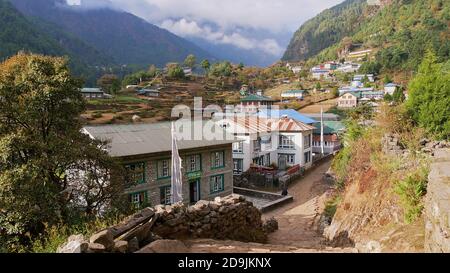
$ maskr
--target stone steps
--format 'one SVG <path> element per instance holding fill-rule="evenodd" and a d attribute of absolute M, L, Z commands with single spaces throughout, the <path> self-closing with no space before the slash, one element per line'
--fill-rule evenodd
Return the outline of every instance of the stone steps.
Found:
<path fill-rule="evenodd" d="M 190 240 L 184 242 L 191 253 L 357 253 L 358 251 L 354 248 L 340 248 L 324 247 L 320 249 L 313 248 L 317 246 L 311 246 L 311 248 L 303 248 L 292 246 L 269 244 L 247 243 L 232 241 L 221 241 L 206 239 L 199 239 L 197 240 Z"/>

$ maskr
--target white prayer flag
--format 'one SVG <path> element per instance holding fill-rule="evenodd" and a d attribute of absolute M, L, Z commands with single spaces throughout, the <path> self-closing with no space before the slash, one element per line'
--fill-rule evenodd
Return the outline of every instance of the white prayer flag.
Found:
<path fill-rule="evenodd" d="M 182 164 L 181 159 L 179 155 L 176 135 L 175 132 L 175 125 L 172 121 L 171 135 L 172 139 L 172 165 L 171 188 L 171 204 L 175 204 L 183 201 L 182 192 Z"/>

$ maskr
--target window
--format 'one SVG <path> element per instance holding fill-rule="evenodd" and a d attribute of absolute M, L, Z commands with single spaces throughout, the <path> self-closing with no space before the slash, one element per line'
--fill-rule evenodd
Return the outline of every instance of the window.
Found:
<path fill-rule="evenodd" d="M 257 152 L 261 151 L 261 140 L 259 137 L 258 139 L 253 141 L 253 148 L 255 152 Z"/>
<path fill-rule="evenodd" d="M 161 204 L 164 205 L 170 205 L 171 203 L 171 186 L 160 187 L 160 196 Z"/>
<path fill-rule="evenodd" d="M 202 166 L 201 161 L 201 155 L 190 155 L 192 156 L 188 156 L 186 161 L 187 163 L 187 172 L 189 173 L 201 171 Z"/>
<path fill-rule="evenodd" d="M 161 160 L 157 162 L 157 177 L 158 179 L 162 179 L 169 178 L 171 175 L 171 160 L 167 159 L 165 160 Z"/>
<path fill-rule="evenodd" d="M 306 149 L 311 147 L 311 135 L 306 135 L 308 136 L 304 136 L 304 148 Z"/>
<path fill-rule="evenodd" d="M 210 193 L 213 194 L 218 193 L 224 191 L 224 175 L 220 175 L 216 176 L 212 176 L 210 179 Z"/>
<path fill-rule="evenodd" d="M 270 154 L 266 154 L 265 157 L 265 162 L 264 162 L 266 167 L 270 166 L 271 164 L 271 159 Z"/>
<path fill-rule="evenodd" d="M 279 165 L 281 164 L 280 162 L 284 162 L 285 159 L 285 164 L 292 165 L 290 166 L 295 165 L 295 155 L 293 154 L 280 154 L 278 155 L 279 159 Z"/>
<path fill-rule="evenodd" d="M 233 143 L 233 153 L 243 153 L 243 144 L 245 143 L 241 142 L 235 142 L 237 143 Z"/>
<path fill-rule="evenodd" d="M 145 190 L 144 192 L 140 192 L 129 194 L 131 203 L 135 208 L 139 209 L 143 207 L 147 204 L 147 193 Z"/>
<path fill-rule="evenodd" d="M 306 152 L 308 153 L 304 153 L 305 163 L 305 164 L 309 164 L 307 163 L 311 162 L 311 152 Z"/>
<path fill-rule="evenodd" d="M 279 138 L 279 148 L 284 149 L 294 149 L 294 144 L 293 140 L 294 136 L 288 136 L 280 135 Z"/>
<path fill-rule="evenodd" d="M 133 184 L 141 184 L 145 183 L 145 163 L 132 163 L 134 164 L 129 164 L 125 165 L 125 167 L 127 174 L 126 173 L 127 178 L 127 182 L 129 182 Z"/>
<path fill-rule="evenodd" d="M 224 166 L 224 151 L 219 151 L 221 152 L 213 152 L 211 155 L 211 165 L 212 169 L 223 168 Z"/>
<path fill-rule="evenodd" d="M 288 165 L 289 164 L 294 165 L 295 163 L 295 155 L 291 154 L 292 155 L 286 155 Z"/>
<path fill-rule="evenodd" d="M 243 173 L 243 159 L 234 159 L 233 161 L 234 165 L 233 172 L 234 174 L 238 175 Z"/>

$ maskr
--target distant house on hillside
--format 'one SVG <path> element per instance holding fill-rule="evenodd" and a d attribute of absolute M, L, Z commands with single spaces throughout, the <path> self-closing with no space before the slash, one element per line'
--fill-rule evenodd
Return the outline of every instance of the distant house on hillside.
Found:
<path fill-rule="evenodd" d="M 344 63 L 344 64 L 340 66 L 335 70 L 337 71 L 345 73 L 353 73 L 357 72 L 360 69 L 361 65 L 356 63 Z"/>
<path fill-rule="evenodd" d="M 341 87 L 339 90 L 340 95 L 341 95 L 347 92 L 373 92 L 375 89 L 373 87 L 369 87 L 367 88 L 361 87 L 345 86 L 346 87 Z"/>
<path fill-rule="evenodd" d="M 353 59 L 361 60 L 366 57 L 370 55 L 372 53 L 372 49 L 366 49 L 368 50 L 364 50 L 352 52 L 347 55 L 348 58 Z"/>
<path fill-rule="evenodd" d="M 331 71 L 327 69 L 321 69 L 316 67 L 311 70 L 312 76 L 315 79 L 319 79 L 317 80 L 324 79 L 329 79 L 331 76 Z"/>
<path fill-rule="evenodd" d="M 362 93 L 358 92 L 346 92 L 338 98 L 338 107 L 341 108 L 353 108 L 357 107 L 358 103 L 358 101 L 361 97 L 360 94 Z"/>
<path fill-rule="evenodd" d="M 303 99 L 306 91 L 302 90 L 290 90 L 282 92 L 281 97 L 284 99 Z"/>
<path fill-rule="evenodd" d="M 356 92 L 346 92 L 341 95 L 338 100 L 338 107 L 341 108 L 353 108 L 358 106 L 358 104 L 363 103 L 367 103 L 376 100 L 380 100 L 384 98 L 384 92 L 382 91 L 374 91 L 366 92 L 362 91 L 358 91 Z"/>
<path fill-rule="evenodd" d="M 369 82 L 373 83 L 375 80 L 375 78 L 373 74 L 366 74 L 364 75 L 356 75 L 353 77 L 353 81 L 362 82 L 363 82 L 365 78 L 367 78 Z"/>
<path fill-rule="evenodd" d="M 142 90 L 138 90 L 137 93 L 138 95 L 150 97 L 159 97 L 160 95 L 160 91 L 159 91 L 155 89 L 140 89 Z"/>
<path fill-rule="evenodd" d="M 237 107 L 240 108 L 241 113 L 242 112 L 252 113 L 256 113 L 263 109 L 267 110 L 268 109 L 270 110 L 274 104 L 275 101 L 271 98 L 264 96 L 253 94 L 251 94 L 241 100 L 241 104 Z"/>
<path fill-rule="evenodd" d="M 398 85 L 394 83 L 389 83 L 384 86 L 384 93 L 387 94 L 393 95 L 396 90 L 398 87 Z"/>
<path fill-rule="evenodd" d="M 85 99 L 100 99 L 111 98 L 112 96 L 104 92 L 99 88 L 83 88 L 81 89 L 81 93 Z"/>

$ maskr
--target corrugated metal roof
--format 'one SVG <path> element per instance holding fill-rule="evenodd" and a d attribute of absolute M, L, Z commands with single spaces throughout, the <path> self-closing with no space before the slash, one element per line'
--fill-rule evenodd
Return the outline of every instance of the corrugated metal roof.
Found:
<path fill-rule="evenodd" d="M 82 88 L 81 91 L 83 93 L 103 93 L 103 91 L 99 88 Z"/>
<path fill-rule="evenodd" d="M 267 124 L 273 131 L 288 132 L 297 132 L 310 131 L 316 129 L 315 127 L 306 124 L 296 120 L 289 118 L 282 118 L 280 119 L 273 119 L 269 120 Z"/>
<path fill-rule="evenodd" d="M 315 120 L 304 115 L 295 110 L 291 109 L 287 109 L 283 110 L 265 110 L 258 112 L 260 113 L 254 114 L 256 115 L 263 118 L 274 119 L 281 118 L 284 116 L 288 116 L 286 117 L 291 118 L 306 124 L 311 124 L 309 125 L 316 123 L 316 121 Z"/>
<path fill-rule="evenodd" d="M 219 125 L 225 125 L 229 133 L 238 134 L 240 135 L 245 134 L 254 134 L 258 133 L 271 132 L 271 127 L 267 126 L 268 121 L 267 119 L 253 116 L 236 116 L 232 117 L 229 117 L 223 120 L 219 121 Z"/>
<path fill-rule="evenodd" d="M 162 122 L 164 123 L 147 124 L 113 125 L 89 126 L 84 127 L 85 132 L 89 134 L 92 138 L 110 142 L 108 151 L 113 156 L 118 157 L 138 155 L 143 155 L 162 152 L 171 152 L 171 122 Z M 214 125 L 211 130 L 218 137 L 215 139 L 210 136 L 204 136 L 196 140 L 189 140 L 183 139 L 179 140 L 178 144 L 180 150 L 192 149 L 226 144 L 230 144 L 234 142 L 234 137 L 226 133 L 218 126 Z M 193 139 L 195 135 L 194 132 L 200 133 L 202 127 L 198 128 L 191 122 L 176 123 L 180 129 L 181 135 L 177 135 L 179 139 L 185 134 Z"/>
<path fill-rule="evenodd" d="M 243 102 L 256 101 L 274 101 L 274 100 L 268 97 L 256 95 L 257 94 L 252 94 L 240 100 Z"/>

